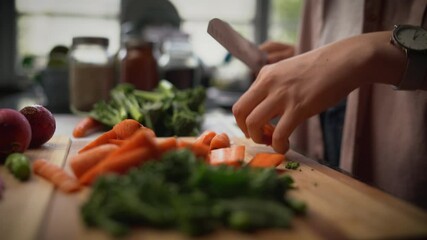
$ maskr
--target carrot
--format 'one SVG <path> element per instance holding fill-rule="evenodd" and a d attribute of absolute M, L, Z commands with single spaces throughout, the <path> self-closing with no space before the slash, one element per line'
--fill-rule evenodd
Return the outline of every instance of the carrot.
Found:
<path fill-rule="evenodd" d="M 153 151 L 145 147 L 143 148 L 137 148 L 114 157 L 108 161 L 103 161 L 98 164 L 87 172 L 79 179 L 79 183 L 83 185 L 90 185 L 98 177 L 107 173 L 124 173 L 133 167 L 137 167 L 144 162 L 152 159 L 153 155 Z"/>
<path fill-rule="evenodd" d="M 137 130 L 142 127 L 142 124 L 137 121 L 133 119 L 126 119 L 120 122 L 115 125 L 114 126 L 112 130 L 117 134 L 117 138 L 120 139 L 126 139 L 133 135 L 136 131 Z"/>
<path fill-rule="evenodd" d="M 145 128 L 141 128 L 136 131 L 129 139 L 125 140 L 124 141 L 122 145 L 117 149 L 107 156 L 108 159 L 112 159 L 117 156 L 121 154 L 123 154 L 134 149 L 147 147 L 145 148 L 147 148 L 154 152 L 158 152 L 156 140 L 151 134 L 150 131 Z"/>
<path fill-rule="evenodd" d="M 266 124 L 262 127 L 263 137 L 263 142 L 267 145 L 271 145 L 272 143 L 272 138 L 275 127 L 271 124 Z"/>
<path fill-rule="evenodd" d="M 86 151 L 80 154 L 75 155 L 70 161 L 70 165 L 74 173 L 77 178 L 81 177 L 84 173 L 94 166 L 103 159 L 109 154 L 115 150 L 119 148 L 117 145 L 109 143 L 101 145 L 100 145 Z"/>
<path fill-rule="evenodd" d="M 49 162 L 44 159 L 36 159 L 33 163 L 33 171 L 37 174 L 50 181 L 51 182 L 62 191 L 68 193 L 74 192 L 80 190 L 81 187 L 77 180 L 72 177 L 65 172 L 62 168 Z"/>
<path fill-rule="evenodd" d="M 91 117 L 86 117 L 76 124 L 73 130 L 73 137 L 77 138 L 81 138 L 87 136 L 92 133 L 98 131 L 102 129 L 103 125 L 102 123 Z"/>
<path fill-rule="evenodd" d="M 110 139 L 109 138 L 108 143 L 113 144 L 119 146 L 120 146 L 127 140 L 121 139 Z"/>
<path fill-rule="evenodd" d="M 158 139 L 157 142 L 157 146 L 159 154 L 159 156 L 170 150 L 176 149 L 177 147 L 178 142 L 176 137 L 167 137 L 169 138 Z"/>
<path fill-rule="evenodd" d="M 154 157 L 158 152 L 157 145 L 155 141 L 150 132 L 146 128 L 141 128 L 134 133 L 128 140 L 124 140 L 123 144 L 102 159 L 94 166 L 87 171 L 83 175 L 79 177 L 79 181 L 87 184 L 91 183 L 94 177 L 94 172 L 100 171 L 95 169 L 103 168 L 104 164 L 108 164 L 108 163 L 116 161 L 116 159 L 120 159 L 122 155 L 126 155 L 127 153 L 137 149 L 147 149 L 151 152 Z M 123 167 L 126 168 L 126 166 Z"/>
<path fill-rule="evenodd" d="M 213 138 L 217 135 L 214 131 L 206 130 L 202 133 L 202 134 L 198 136 L 194 142 L 195 143 L 200 144 L 204 144 L 208 146 L 210 146 L 210 144 Z"/>
<path fill-rule="evenodd" d="M 117 134 L 112 130 L 109 130 L 90 142 L 77 152 L 80 153 L 81 153 L 95 147 L 109 142 L 110 139 L 115 139 L 117 138 Z"/>
<path fill-rule="evenodd" d="M 209 154 L 210 154 L 210 150 L 209 146 L 203 143 L 199 142 L 188 142 L 183 140 L 179 140 L 181 141 L 178 141 L 177 146 L 179 148 L 186 148 L 192 151 L 196 157 L 198 157 L 208 160 Z"/>
<path fill-rule="evenodd" d="M 212 138 L 212 139 L 210 143 L 210 148 L 211 150 L 216 149 L 230 147 L 230 140 L 227 134 L 225 133 L 221 133 L 216 135 Z"/>
<path fill-rule="evenodd" d="M 276 167 L 282 163 L 285 159 L 285 155 L 277 153 L 257 153 L 251 160 L 248 164 L 249 166 L 254 167 L 262 167 L 267 168 L 272 167 Z"/>
<path fill-rule="evenodd" d="M 244 160 L 245 154 L 245 146 L 243 145 L 235 145 L 230 147 L 211 150 L 210 153 L 210 164 L 213 165 L 217 165 L 224 164 L 234 166 L 240 166 Z"/>

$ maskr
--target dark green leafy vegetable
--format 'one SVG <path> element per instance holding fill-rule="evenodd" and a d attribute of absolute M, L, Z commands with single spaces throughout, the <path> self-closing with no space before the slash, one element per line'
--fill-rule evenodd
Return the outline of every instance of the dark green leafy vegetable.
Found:
<path fill-rule="evenodd" d="M 133 85 L 129 84 L 118 84 L 110 93 L 110 101 L 102 101 L 95 104 L 89 115 L 107 126 L 111 127 L 123 120 L 127 118 L 131 118 L 154 130 L 158 136 L 194 136 L 199 135 L 205 109 L 206 90 L 202 87 L 198 87 L 182 90 L 176 88 L 166 80 L 162 80 L 156 88 L 152 91 L 144 91 L 135 89 Z"/>
<path fill-rule="evenodd" d="M 198 235 L 210 232 L 221 227 L 227 227 L 238 230 L 247 231 L 270 227 L 289 227 L 293 215 L 305 211 L 294 201 L 286 196 L 286 191 L 292 187 L 293 181 L 289 175 L 281 175 L 272 169 L 252 168 L 248 167 L 236 168 L 228 166 L 213 166 L 205 164 L 203 160 L 198 160 L 191 151 L 183 149 L 169 152 L 163 155 L 161 160 L 147 162 L 138 168 L 131 169 L 126 176 L 108 175 L 99 177 L 95 183 L 90 197 L 82 207 L 82 213 L 83 219 L 88 226 L 95 226 L 103 229 L 116 236 L 121 236 L 129 232 L 130 228 L 134 226 L 144 226 L 177 229 L 189 235 Z"/>
<path fill-rule="evenodd" d="M 22 181 L 24 181 L 28 180 L 31 174 L 31 168 L 29 158 L 25 155 L 21 153 L 12 153 L 6 158 L 5 165 L 16 178 Z"/>

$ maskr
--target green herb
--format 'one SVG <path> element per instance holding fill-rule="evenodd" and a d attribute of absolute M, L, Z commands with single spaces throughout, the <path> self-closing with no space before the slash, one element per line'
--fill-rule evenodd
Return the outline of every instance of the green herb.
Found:
<path fill-rule="evenodd" d="M 236 168 L 228 166 L 213 166 L 205 164 L 203 160 L 197 159 L 191 151 L 183 149 L 169 152 L 163 155 L 162 159 L 157 161 L 149 161 L 138 168 L 134 168 L 125 175 L 108 175 L 98 178 L 93 187 L 90 197 L 84 204 L 81 210 L 84 221 L 87 225 L 101 228 L 116 236 L 126 235 L 133 226 L 143 226 L 163 228 L 173 228 L 190 235 L 198 235 L 207 233 L 222 227 L 245 231 L 271 227 L 289 227 L 293 216 L 306 210 L 286 196 L 286 191 L 292 188 L 293 180 L 289 175 L 280 175 L 273 169 L 252 168 L 248 167 Z"/>
<path fill-rule="evenodd" d="M 290 161 L 286 161 L 288 162 L 286 163 L 285 168 L 289 169 L 293 169 L 294 170 L 298 169 L 300 165 L 299 162 Z"/>
<path fill-rule="evenodd" d="M 111 127 L 123 120 L 127 118 L 131 118 L 154 130 L 158 136 L 195 136 L 200 133 L 201 126 L 205 109 L 205 105 L 206 91 L 202 86 L 183 90 L 176 89 L 169 81 L 162 80 L 156 88 L 152 91 L 144 91 L 135 89 L 133 85 L 124 83 L 116 86 L 110 93 L 110 98 L 109 102 L 101 101 L 95 104 L 90 114 L 94 118 L 107 126 Z"/>

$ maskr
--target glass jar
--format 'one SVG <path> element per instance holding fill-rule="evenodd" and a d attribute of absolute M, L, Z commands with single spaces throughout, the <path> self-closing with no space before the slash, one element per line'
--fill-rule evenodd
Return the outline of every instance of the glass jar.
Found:
<path fill-rule="evenodd" d="M 194 53 L 187 34 L 181 33 L 175 33 L 163 42 L 162 53 L 159 59 L 159 66 L 161 70 L 161 77 L 169 81 L 179 89 L 184 89 L 193 87 L 199 85 L 201 80 L 201 76 L 199 60 Z"/>
<path fill-rule="evenodd" d="M 114 67 L 107 50 L 109 42 L 107 38 L 97 37 L 73 37 L 72 47 L 70 53 L 70 70 L 69 75 L 70 104 L 70 108 L 73 113 L 85 113 L 90 111 L 95 103 L 101 100 L 107 100 L 109 96 L 109 93 L 114 83 Z"/>
<path fill-rule="evenodd" d="M 153 43 L 148 41 L 143 40 L 142 38 L 133 37 L 128 39 L 125 43 L 125 48 L 126 50 L 123 56 L 121 61 L 120 76 L 120 82 L 125 83 L 129 83 L 135 86 L 136 89 L 144 90 L 149 91 L 154 89 L 157 85 L 159 81 L 159 76 L 157 62 L 154 56 L 153 51 Z"/>

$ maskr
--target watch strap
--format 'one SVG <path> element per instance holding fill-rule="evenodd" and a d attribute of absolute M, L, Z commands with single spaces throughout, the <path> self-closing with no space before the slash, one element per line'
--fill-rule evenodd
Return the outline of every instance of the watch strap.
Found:
<path fill-rule="evenodd" d="M 418 52 L 407 50 L 406 52 L 407 56 L 407 60 L 406 69 L 402 79 L 396 89 L 401 90 L 416 90 L 421 88 L 426 80 L 427 70 L 427 54 L 425 53 Z"/>

